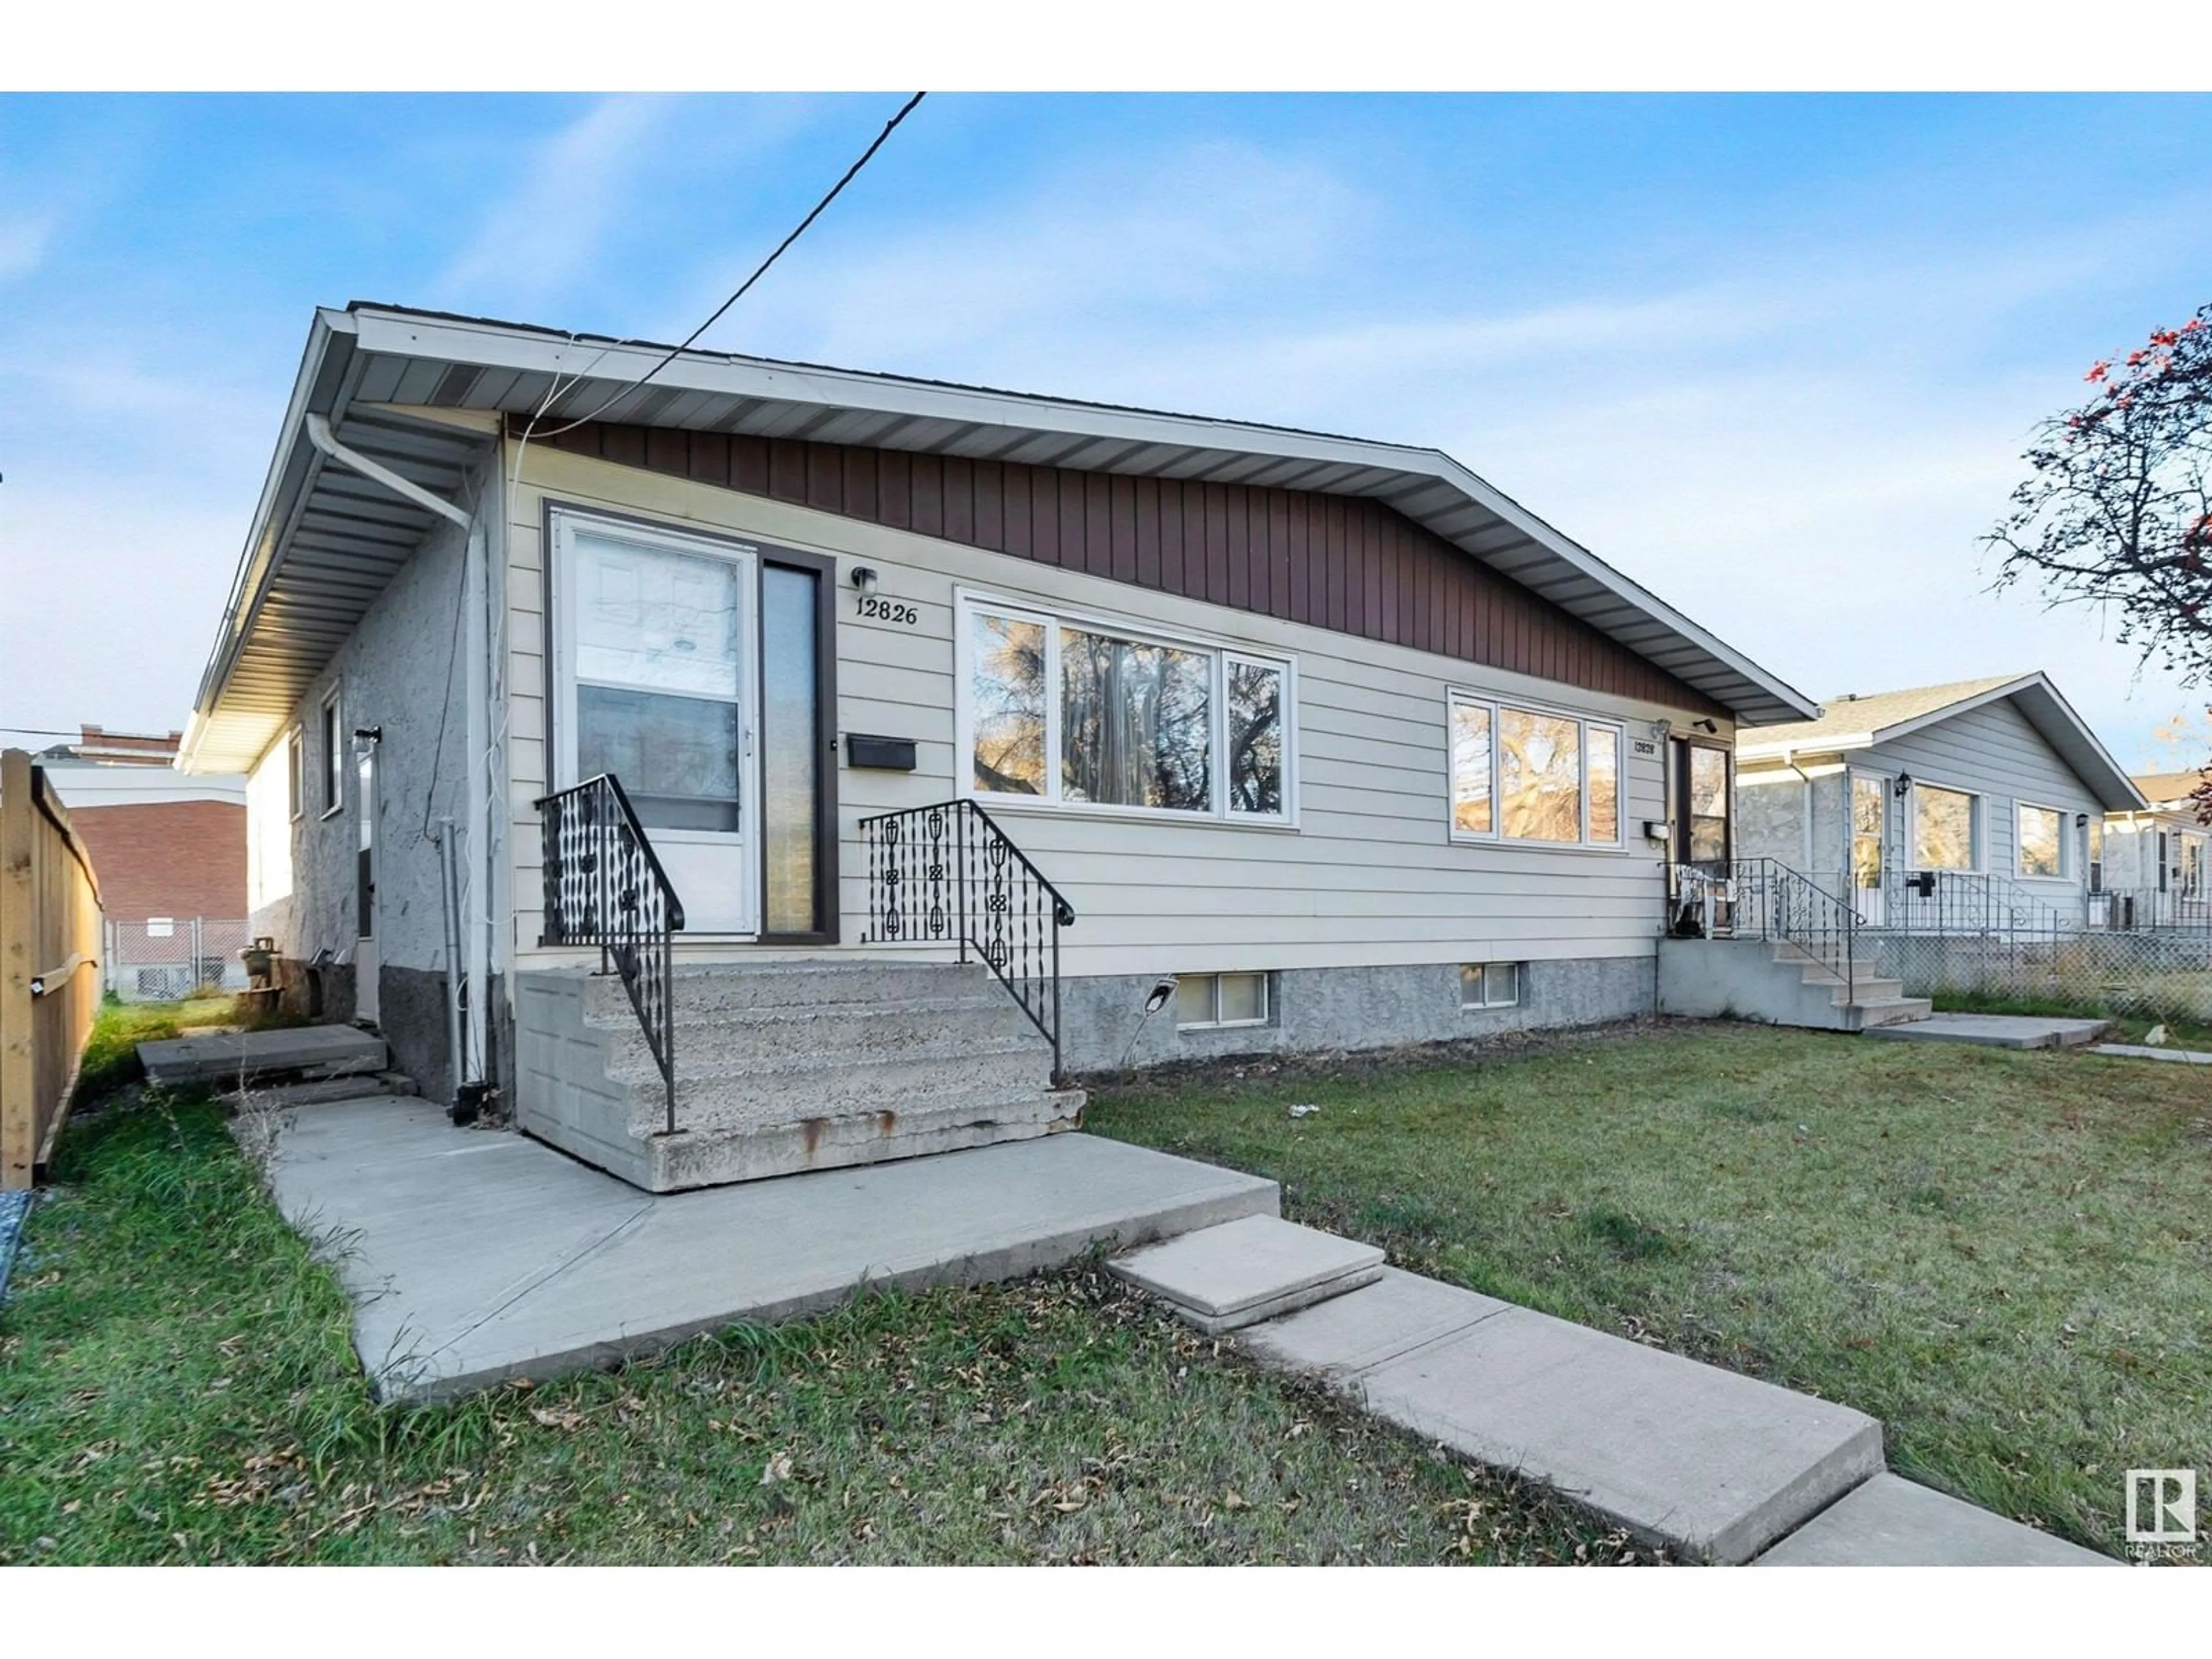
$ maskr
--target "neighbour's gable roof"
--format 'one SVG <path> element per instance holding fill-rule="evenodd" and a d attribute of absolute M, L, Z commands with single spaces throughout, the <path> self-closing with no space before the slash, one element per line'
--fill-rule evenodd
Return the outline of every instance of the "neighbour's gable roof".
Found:
<path fill-rule="evenodd" d="M 2036 671 L 1872 694 L 1846 694 L 1827 702 L 1819 719 L 1763 726 L 1738 732 L 1736 748 L 1740 758 L 1748 761 L 1868 748 L 1890 742 L 2000 700 L 2009 700 L 2108 811 L 2139 810 L 2145 803 L 2132 781 L 2045 673 Z"/>
<path fill-rule="evenodd" d="M 2203 771 L 2191 770 L 2178 772 L 2135 775 L 2131 780 L 2143 797 L 2154 805 L 2186 803 L 2194 792 L 2206 781 Z"/>
<path fill-rule="evenodd" d="M 251 764 L 432 520 L 429 514 L 344 471 L 312 441 L 317 422 L 344 446 L 448 500 L 482 467 L 499 419 L 520 416 L 550 428 L 586 418 L 682 430 L 793 439 L 1142 477 L 1290 489 L 1375 498 L 1750 722 L 1815 714 L 1811 701 L 1437 450 L 1289 428 L 712 352 L 662 346 L 360 302 L 318 313 L 186 741 L 188 765 L 216 769 Z M 408 411 L 449 411 L 458 423 L 443 428 Z"/>

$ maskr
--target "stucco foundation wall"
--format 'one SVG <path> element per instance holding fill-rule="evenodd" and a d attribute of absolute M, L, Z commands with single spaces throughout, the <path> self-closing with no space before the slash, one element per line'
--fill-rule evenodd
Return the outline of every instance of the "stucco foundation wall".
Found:
<path fill-rule="evenodd" d="M 1270 976 L 1271 1018 L 1266 1025 L 1177 1030 L 1171 1005 L 1142 1020 L 1143 1002 L 1157 980 L 1153 975 L 1086 977 L 1063 985 L 1065 1064 L 1077 1073 L 1116 1069 L 1127 1052 L 1131 1066 L 1234 1054 L 1369 1048 L 1484 1036 L 1516 1030 L 1586 1025 L 1649 1014 L 1654 1011 L 1654 963 L 1650 957 L 1540 960 L 1522 964 L 1522 1000 L 1510 1008 L 1462 1009 L 1459 966 L 1425 964 L 1279 970 Z"/>
<path fill-rule="evenodd" d="M 1770 781 L 1740 775 L 1736 796 L 1735 852 L 1739 858 L 1770 858 L 1797 868 L 1805 858 L 1808 791 L 1805 781 L 1791 774 Z"/>

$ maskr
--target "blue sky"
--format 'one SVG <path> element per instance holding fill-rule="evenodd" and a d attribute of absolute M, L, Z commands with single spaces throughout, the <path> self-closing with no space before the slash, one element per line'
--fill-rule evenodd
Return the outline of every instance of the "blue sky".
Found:
<path fill-rule="evenodd" d="M 707 337 L 710 346 L 1436 444 L 1814 696 L 2045 666 L 2125 762 L 2162 760 L 2152 728 L 2202 698 L 2136 668 L 2090 616 L 1989 595 L 1975 540 L 2002 508 L 2030 424 L 2076 397 L 2087 363 L 2212 298 L 2212 99 L 2175 97 L 936 96 L 771 276 Z M 0 723 L 168 727 L 185 720 L 315 304 L 368 298 L 661 340 L 686 334 L 839 173 L 897 103 L 890 97 L 5 97 L 0 105 L 0 654 L 9 668 Z"/>

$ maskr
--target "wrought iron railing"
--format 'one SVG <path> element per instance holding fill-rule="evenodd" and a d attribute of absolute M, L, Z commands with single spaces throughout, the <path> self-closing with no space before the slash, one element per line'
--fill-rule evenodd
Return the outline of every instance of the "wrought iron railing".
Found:
<path fill-rule="evenodd" d="M 1073 908 L 983 808 L 970 800 L 960 799 L 863 818 L 858 827 L 866 850 L 868 886 L 867 921 L 862 942 L 875 944 L 927 943 L 954 945 L 963 963 L 973 954 L 987 963 L 1053 1048 L 1053 1082 L 1063 1082 L 1060 997 L 1060 932 L 1076 920 Z"/>
<path fill-rule="evenodd" d="M 1754 858 L 1674 866 L 1670 876 L 1674 931 L 1789 944 L 1829 971 L 1848 987 L 1855 987 L 1862 917 L 1854 904 L 1777 860 Z"/>
<path fill-rule="evenodd" d="M 665 1085 L 667 1132 L 676 1130 L 672 935 L 684 927 L 683 907 L 617 779 L 610 773 L 538 799 L 543 841 L 544 945 L 598 945 L 603 974 L 611 969 L 622 980 Z"/>

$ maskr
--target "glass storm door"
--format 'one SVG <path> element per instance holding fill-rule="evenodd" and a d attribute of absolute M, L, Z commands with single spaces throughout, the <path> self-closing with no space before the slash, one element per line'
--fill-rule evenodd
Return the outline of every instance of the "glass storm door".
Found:
<path fill-rule="evenodd" d="M 1881 926 L 1884 920 L 1884 882 L 1887 817 L 1890 786 L 1887 779 L 1853 773 L 1850 776 L 1850 869 L 1853 900 L 1863 921 L 1871 926 Z"/>
<path fill-rule="evenodd" d="M 757 669 L 753 617 L 755 562 L 749 550 L 565 517 L 556 520 L 568 644 L 563 677 L 568 784 L 611 773 L 622 784 L 684 908 L 687 934 L 755 934 L 759 929 L 755 755 Z"/>

